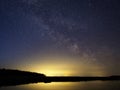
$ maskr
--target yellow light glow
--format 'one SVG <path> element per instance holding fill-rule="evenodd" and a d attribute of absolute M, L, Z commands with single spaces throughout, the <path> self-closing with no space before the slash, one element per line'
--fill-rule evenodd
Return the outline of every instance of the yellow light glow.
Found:
<path fill-rule="evenodd" d="M 78 83 L 66 82 L 52 82 L 50 83 L 45 84 L 47 83 L 39 83 L 32 85 L 34 84 L 30 84 L 26 86 L 28 89 L 37 90 L 41 89 L 42 90 L 55 90 L 53 89 L 61 90 L 73 90 L 73 88 L 71 89 L 71 87 L 78 86 L 76 85 L 80 86 L 82 85 Z M 25 86 L 25 85 L 24 84 L 24 86 Z"/>
<path fill-rule="evenodd" d="M 73 75 L 73 71 L 74 67 L 75 67 L 73 63 L 69 63 L 69 60 L 72 61 L 71 58 L 63 57 L 44 57 L 46 58 L 42 58 L 42 63 L 38 61 L 40 61 L 38 57 L 38 59 L 37 62 L 33 62 L 32 65 L 32 67 L 28 67 L 28 70 L 31 71 L 35 72 L 42 73 L 48 76 L 68 76 Z"/>
<path fill-rule="evenodd" d="M 31 70 L 35 71 L 34 72 L 42 73 L 48 76 L 68 76 L 72 75 L 72 71 L 69 69 L 71 68 L 69 64 L 68 66 L 66 65 L 61 65 L 49 64 L 45 64 L 42 66 L 43 65 L 39 66 L 37 66 Z"/>
<path fill-rule="evenodd" d="M 48 76 L 69 76 L 70 74 L 70 72 L 68 70 L 67 72 L 63 71 L 53 70 L 55 69 L 49 70 L 44 70 L 44 69 L 39 72 L 41 72 Z"/>
<path fill-rule="evenodd" d="M 42 61 L 40 58 L 36 58 L 39 60 L 36 60 L 35 61 L 38 61 L 36 62 L 31 62 L 31 64 L 30 65 L 26 65 L 22 67 L 23 69 L 21 70 L 26 70 L 34 72 L 46 74 L 44 75 L 48 76 L 102 76 L 106 75 L 106 74 L 103 67 L 98 65 L 97 63 L 91 64 L 93 63 L 87 63 L 81 62 L 79 61 L 81 60 L 83 61 L 85 60 L 82 60 L 82 58 L 78 58 L 81 59 L 79 60 L 76 60 L 76 58 L 60 57 L 44 57 L 46 58 L 42 58 Z M 34 61 L 34 60 L 34 57 L 33 60 Z M 76 61 L 78 62 L 75 62 Z"/>

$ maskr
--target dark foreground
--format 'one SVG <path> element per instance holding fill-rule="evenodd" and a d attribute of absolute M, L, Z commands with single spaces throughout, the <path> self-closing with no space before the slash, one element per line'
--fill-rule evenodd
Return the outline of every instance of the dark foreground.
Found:
<path fill-rule="evenodd" d="M 87 81 L 93 81 L 97 80 L 106 81 L 111 81 L 115 80 L 117 80 L 115 81 L 120 80 L 120 76 L 115 76 L 101 77 L 85 77 L 71 76 L 67 76 L 63 77 L 65 76 L 62 76 L 58 77 L 46 77 L 46 80 L 44 81 L 45 83 L 54 82 L 74 82 Z"/>
<path fill-rule="evenodd" d="M 98 80 L 107 81 L 111 81 L 115 80 L 116 81 L 120 80 L 120 76 L 115 76 L 99 77 L 86 77 L 70 76 L 65 76 L 67 77 L 61 76 L 57 77 L 55 76 L 51 77 L 43 75 L 45 74 L 40 74 L 32 72 L 20 71 L 16 70 L 0 69 L 0 87 L 5 86 L 11 86 L 24 84 L 35 83 L 42 82 L 46 83 L 55 82 L 73 82 L 88 81 L 93 81 Z"/>

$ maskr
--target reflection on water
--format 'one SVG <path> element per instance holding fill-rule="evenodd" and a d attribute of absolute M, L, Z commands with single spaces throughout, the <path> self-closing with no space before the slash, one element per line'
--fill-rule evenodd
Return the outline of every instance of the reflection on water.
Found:
<path fill-rule="evenodd" d="M 0 88 L 0 90 L 120 90 L 120 81 L 103 81 L 105 82 L 99 81 L 92 81 L 90 82 L 60 82 L 48 83 L 44 83 L 30 84 L 22 85 L 14 86 L 4 87 Z"/>

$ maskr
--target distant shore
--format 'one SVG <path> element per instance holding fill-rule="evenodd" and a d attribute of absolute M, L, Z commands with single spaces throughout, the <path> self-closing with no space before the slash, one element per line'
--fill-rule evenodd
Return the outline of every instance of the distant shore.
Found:
<path fill-rule="evenodd" d="M 119 80 L 120 80 L 120 76 L 112 76 L 100 77 L 94 76 L 96 77 L 87 77 L 73 76 L 59 76 L 49 77 L 50 76 L 46 77 L 46 79 L 45 83 L 54 82 L 74 82 L 87 81 L 93 81 L 97 80 L 104 81 L 112 81 L 115 80 L 113 81 L 117 80 L 116 81 Z"/>
<path fill-rule="evenodd" d="M 74 82 L 89 81 L 94 81 L 98 80 L 105 81 L 114 81 L 112 80 L 117 81 L 119 81 L 120 79 L 120 75 L 109 76 L 101 77 L 96 76 L 92 77 L 88 77 L 88 76 L 86 77 L 82 76 L 84 77 L 76 76 L 45 76 L 47 75 L 32 72 L 22 71 L 16 70 L 4 69 L 0 69 L 0 87 L 5 86 L 11 86 L 24 84 L 35 83 L 41 82 L 45 83 L 56 82 Z"/>

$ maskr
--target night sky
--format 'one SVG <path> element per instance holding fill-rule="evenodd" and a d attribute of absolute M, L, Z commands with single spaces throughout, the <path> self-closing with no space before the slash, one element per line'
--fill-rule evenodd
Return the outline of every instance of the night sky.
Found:
<path fill-rule="evenodd" d="M 7 68 L 24 70 L 44 73 L 48 75 L 109 75 L 120 74 L 120 69 L 119 71 L 120 65 L 120 0 L 0 0 L 0 68 Z"/>

